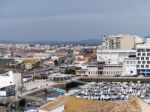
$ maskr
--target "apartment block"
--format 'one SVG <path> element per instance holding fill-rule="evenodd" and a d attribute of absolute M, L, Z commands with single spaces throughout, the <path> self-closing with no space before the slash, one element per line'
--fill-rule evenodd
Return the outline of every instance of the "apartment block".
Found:
<path fill-rule="evenodd" d="M 136 44 L 138 43 L 142 43 L 143 41 L 143 39 L 137 36 L 126 34 L 118 34 L 114 35 L 106 36 L 103 37 L 103 41 L 101 47 L 103 50 L 109 50 L 107 49 L 112 50 L 130 50 L 135 49 Z"/>

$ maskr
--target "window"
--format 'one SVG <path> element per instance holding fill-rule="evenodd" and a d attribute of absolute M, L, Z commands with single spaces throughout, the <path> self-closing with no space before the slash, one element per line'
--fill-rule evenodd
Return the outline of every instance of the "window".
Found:
<path fill-rule="evenodd" d="M 149 68 L 149 65 L 146 65 L 146 68 Z"/>
<path fill-rule="evenodd" d="M 137 52 L 145 52 L 145 49 L 137 49 Z"/>
<path fill-rule="evenodd" d="M 141 52 L 143 50 L 141 49 L 137 49 L 137 52 Z"/>
<path fill-rule="evenodd" d="M 146 60 L 149 60 L 149 57 L 146 57 Z"/>
<path fill-rule="evenodd" d="M 142 56 L 145 56 L 145 53 L 143 53 Z"/>
<path fill-rule="evenodd" d="M 138 64 L 141 64 L 141 61 L 138 61 Z"/>
<path fill-rule="evenodd" d="M 142 64 L 145 64 L 145 61 L 142 61 Z"/>
<path fill-rule="evenodd" d="M 142 52 L 145 52 L 146 50 L 147 49 L 142 49 Z"/>
<path fill-rule="evenodd" d="M 150 53 L 147 53 L 147 56 L 150 56 Z"/>
<path fill-rule="evenodd" d="M 150 49 L 146 49 L 146 52 L 150 52 Z"/>
<path fill-rule="evenodd" d="M 144 57 L 141 57 L 141 60 L 144 60 Z"/>
<path fill-rule="evenodd" d="M 137 60 L 140 60 L 139 56 L 138 58 L 137 56 Z"/>
<path fill-rule="evenodd" d="M 135 66 L 138 68 L 141 66 L 137 65 Z"/>
<path fill-rule="evenodd" d="M 150 61 L 147 61 L 147 64 L 150 64 Z"/>
<path fill-rule="evenodd" d="M 141 53 L 136 54 L 139 56 L 141 56 Z"/>
<path fill-rule="evenodd" d="M 141 65 L 141 68 L 144 68 L 144 65 Z"/>

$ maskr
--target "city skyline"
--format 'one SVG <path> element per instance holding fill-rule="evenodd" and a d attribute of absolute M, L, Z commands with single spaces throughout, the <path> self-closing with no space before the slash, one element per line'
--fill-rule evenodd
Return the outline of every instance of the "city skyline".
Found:
<path fill-rule="evenodd" d="M 103 35 L 108 35 L 116 33 L 127 33 L 141 36 L 145 36 L 149 35 L 149 27 L 150 29 L 149 21 L 150 17 L 149 8 L 150 1 L 146 0 L 145 1 L 135 0 L 130 1 L 128 0 L 125 1 L 121 0 L 108 0 L 102 1 L 96 0 L 92 1 L 88 0 L 81 0 L 83 1 L 78 0 L 74 1 L 66 0 L 54 0 L 56 1 L 48 0 L 31 0 L 33 1 L 27 0 L 23 1 L 15 0 L 12 1 L 8 0 L 0 1 L 0 40 L 31 41 L 37 41 L 46 40 L 59 41 L 61 40 L 66 41 L 91 39 L 95 39 L 99 38 Z"/>

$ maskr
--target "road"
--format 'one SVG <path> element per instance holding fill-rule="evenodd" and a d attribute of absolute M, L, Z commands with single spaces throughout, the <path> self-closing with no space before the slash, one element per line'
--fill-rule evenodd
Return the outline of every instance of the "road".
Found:
<path fill-rule="evenodd" d="M 24 91 L 21 95 L 21 96 L 25 96 L 32 93 L 39 91 L 43 89 L 45 89 L 51 86 L 53 86 L 61 84 L 65 84 L 70 82 L 77 81 L 77 83 L 79 78 L 80 80 L 80 77 L 75 77 L 69 80 L 66 80 L 62 82 L 55 82 L 47 80 L 37 80 L 24 83 L 24 88 L 25 86 L 26 91 Z M 81 83 L 85 81 L 80 81 L 79 79 L 79 83 Z"/>
<path fill-rule="evenodd" d="M 50 81 L 44 80 L 34 80 L 36 81 L 32 81 L 25 83 L 24 82 L 24 86 L 26 90 L 20 95 L 23 96 L 24 96 L 32 93 L 46 88 L 50 86 L 53 86 L 57 84 L 55 83 Z"/>
<path fill-rule="evenodd" d="M 95 82 L 105 81 L 118 82 L 129 82 L 134 81 L 132 82 L 137 81 L 139 81 L 147 83 L 150 83 L 150 77 L 82 77 L 78 80 L 88 81 L 86 82 L 90 82 L 97 81 Z"/>

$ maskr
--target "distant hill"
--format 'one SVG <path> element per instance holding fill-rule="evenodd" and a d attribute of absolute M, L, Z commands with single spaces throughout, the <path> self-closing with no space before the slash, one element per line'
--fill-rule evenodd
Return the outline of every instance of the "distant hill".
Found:
<path fill-rule="evenodd" d="M 88 40 L 74 41 L 16 41 L 4 40 L 0 40 L 0 43 L 17 44 L 38 44 L 53 45 L 70 45 L 68 44 L 79 45 L 77 44 L 82 45 L 99 45 L 101 41 L 100 39 L 86 39 Z"/>

